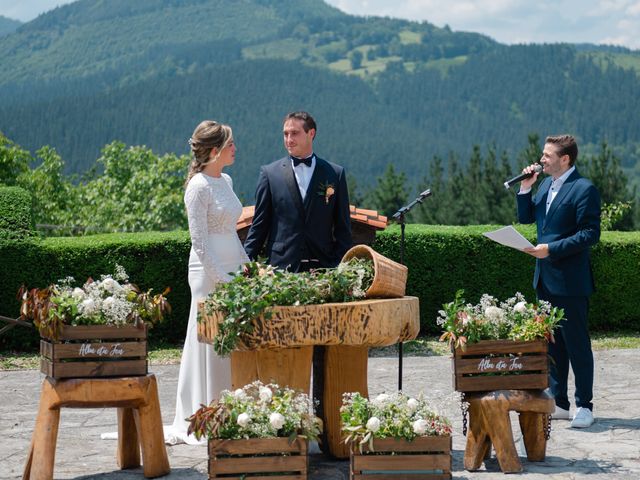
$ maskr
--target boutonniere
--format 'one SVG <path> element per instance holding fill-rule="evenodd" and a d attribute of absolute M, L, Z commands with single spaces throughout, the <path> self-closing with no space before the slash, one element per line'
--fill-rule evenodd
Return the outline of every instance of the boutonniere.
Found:
<path fill-rule="evenodd" d="M 321 184 L 320 188 L 317 195 L 324 196 L 325 202 L 325 204 L 328 204 L 330 199 L 334 194 L 335 192 L 335 188 L 333 184 L 329 183 L 325 184 Z"/>

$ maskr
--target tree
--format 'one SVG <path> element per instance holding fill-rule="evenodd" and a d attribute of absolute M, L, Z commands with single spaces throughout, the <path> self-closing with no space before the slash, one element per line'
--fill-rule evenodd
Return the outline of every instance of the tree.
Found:
<path fill-rule="evenodd" d="M 29 165 L 32 160 L 31 156 L 28 151 L 24 150 L 11 141 L 0 132 L 0 184 L 8 186 L 13 186 L 17 184 L 20 176 L 29 171 Z"/>
<path fill-rule="evenodd" d="M 404 172 L 396 173 L 392 163 L 388 165 L 383 175 L 377 178 L 377 186 L 367 194 L 367 203 L 387 217 L 391 217 L 397 210 L 407 203 L 408 196 L 406 189 L 406 176 Z"/>
<path fill-rule="evenodd" d="M 616 228 L 626 230 L 633 229 L 633 211 L 635 207 L 636 191 L 629 191 L 628 179 L 621 167 L 621 161 L 608 146 L 607 141 L 602 141 L 600 152 L 596 155 L 585 157 L 585 176 L 591 180 L 599 191 L 604 210 L 609 211 L 615 206 L 630 204 L 627 208 L 622 207 L 621 213 L 609 227 L 612 229 Z"/>
<path fill-rule="evenodd" d="M 362 64 L 363 56 L 362 52 L 359 50 L 355 50 L 351 52 L 350 57 L 351 65 L 353 70 L 354 69 L 355 70 L 360 68 Z"/>

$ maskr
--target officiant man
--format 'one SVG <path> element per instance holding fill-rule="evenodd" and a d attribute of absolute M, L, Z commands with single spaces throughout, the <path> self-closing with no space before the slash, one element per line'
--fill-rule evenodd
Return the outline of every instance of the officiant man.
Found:
<path fill-rule="evenodd" d="M 286 115 L 283 126 L 283 139 L 288 155 L 270 164 L 261 167 L 256 190 L 255 214 L 244 245 L 249 258 L 256 260 L 266 243 L 265 253 L 269 264 L 294 272 L 303 272 L 315 268 L 336 267 L 352 244 L 348 189 L 344 168 L 319 157 L 314 153 L 313 144 L 317 131 L 316 122 L 308 112 L 296 111 Z M 320 401 L 324 388 L 324 347 L 314 347 L 313 397 Z M 318 408 L 318 416 L 323 417 L 321 401 Z"/>
<path fill-rule="evenodd" d="M 518 219 L 520 223 L 537 223 L 537 246 L 523 250 L 536 258 L 536 264 L 533 284 L 539 299 L 549 301 L 554 307 L 564 308 L 565 318 L 554 332 L 555 342 L 549 343 L 549 352 L 553 360 L 550 370 L 550 389 L 555 398 L 556 410 L 552 417 L 558 419 L 570 419 L 570 404 L 567 394 L 568 372 L 571 364 L 575 378 L 575 394 L 576 410 L 570 427 L 583 428 L 591 426 L 594 420 L 592 399 L 593 395 L 594 362 L 588 330 L 588 311 L 589 297 L 595 288 L 590 259 L 590 247 L 597 243 L 600 237 L 600 196 L 595 186 L 588 180 L 580 175 L 575 165 L 578 155 L 578 148 L 574 137 L 567 135 L 547 137 L 540 162 L 543 166 L 543 172 L 549 176 L 542 181 L 536 194 L 532 195 L 531 190 L 539 175 L 535 173 L 529 178 L 522 181 L 517 200 Z M 524 168 L 523 173 L 533 173 L 534 165 Z"/>

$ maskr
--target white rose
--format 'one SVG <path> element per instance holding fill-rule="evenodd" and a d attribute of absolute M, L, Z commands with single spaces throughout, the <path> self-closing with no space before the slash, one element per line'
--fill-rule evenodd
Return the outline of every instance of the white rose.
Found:
<path fill-rule="evenodd" d="M 485 310 L 484 314 L 487 319 L 493 322 L 498 322 L 502 320 L 504 315 L 504 314 L 503 310 L 498 307 L 492 306 L 488 306 Z"/>
<path fill-rule="evenodd" d="M 77 300 L 82 300 L 86 298 L 86 294 L 83 289 L 76 287 L 72 292 L 72 297 Z"/>
<path fill-rule="evenodd" d="M 116 301 L 113 297 L 109 296 L 103 300 L 102 305 L 104 309 L 108 309 L 113 308 L 114 304 L 115 306 Z"/>
<path fill-rule="evenodd" d="M 515 305 L 513 308 L 514 311 L 522 314 L 526 313 L 527 309 L 526 305 L 527 305 L 525 301 L 521 301 L 516 304 Z"/>
<path fill-rule="evenodd" d="M 116 281 L 109 277 L 106 277 L 101 283 L 102 288 L 110 292 L 114 292 L 120 285 Z"/>
<path fill-rule="evenodd" d="M 244 391 L 241 389 L 237 389 L 233 392 L 233 396 L 234 398 L 239 400 L 244 398 L 245 396 Z"/>
<path fill-rule="evenodd" d="M 383 394 L 380 394 L 374 399 L 373 404 L 377 406 L 382 406 L 387 402 L 388 402 L 390 398 L 391 397 L 387 394 L 381 393 Z"/>
<path fill-rule="evenodd" d="M 267 387 L 263 386 L 259 388 L 259 397 L 263 402 L 267 402 L 271 400 L 272 396 L 272 390 Z"/>
<path fill-rule="evenodd" d="M 237 420 L 237 424 L 243 428 L 247 426 L 251 421 L 251 420 L 250 416 L 246 413 L 242 413 L 238 416 Z"/>
<path fill-rule="evenodd" d="M 86 298 L 88 299 L 83 300 L 79 306 L 80 308 L 79 307 L 80 312 L 84 315 L 90 315 L 95 311 L 96 305 L 94 300 L 90 298 Z"/>
<path fill-rule="evenodd" d="M 272 427 L 277 430 L 281 429 L 284 426 L 285 422 L 285 418 L 282 414 L 275 412 L 270 415 L 269 420 Z"/>
<path fill-rule="evenodd" d="M 380 427 L 380 420 L 376 417 L 371 417 L 367 422 L 366 427 L 368 431 L 374 432 L 378 431 Z"/>
<path fill-rule="evenodd" d="M 413 423 L 413 431 L 418 435 L 424 435 L 426 432 L 427 427 L 428 423 L 425 419 L 419 419 L 414 422 Z"/>
<path fill-rule="evenodd" d="M 408 408 L 411 412 L 415 411 L 418 407 L 419 406 L 419 402 L 415 399 L 414 398 L 410 398 L 407 402 L 407 406 Z"/>

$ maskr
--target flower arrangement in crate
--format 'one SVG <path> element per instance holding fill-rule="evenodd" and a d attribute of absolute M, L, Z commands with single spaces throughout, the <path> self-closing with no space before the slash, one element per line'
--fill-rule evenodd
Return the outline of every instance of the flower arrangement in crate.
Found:
<path fill-rule="evenodd" d="M 454 388 L 460 392 L 505 389 L 545 389 L 548 385 L 548 371 L 547 342 L 554 342 L 553 332 L 564 316 L 564 311 L 543 300 L 533 303 L 527 302 L 521 292 L 502 302 L 485 293 L 476 305 L 466 303 L 460 289 L 452 302 L 444 304 L 437 321 L 444 331 L 439 340 L 449 342 L 454 356 Z"/>
<path fill-rule="evenodd" d="M 217 325 L 217 330 L 213 343 L 215 351 L 222 355 L 227 355 L 235 348 L 242 335 L 254 331 L 253 319 L 260 317 L 268 320 L 271 316 L 270 307 L 277 306 L 297 306 L 351 301 L 363 299 L 373 279 L 374 273 L 372 260 L 353 258 L 334 269 L 319 269 L 301 273 L 294 273 L 277 269 L 269 265 L 258 262 L 249 262 L 243 265 L 228 283 L 219 283 L 203 304 L 206 315 L 220 314 L 221 318 Z M 199 316 L 199 323 L 204 319 Z"/>
<path fill-rule="evenodd" d="M 313 404 L 309 396 L 286 387 L 256 381 L 240 389 L 222 391 L 219 398 L 207 406 L 203 406 L 189 418 L 189 434 L 194 434 L 197 439 L 207 438 L 209 442 L 209 468 L 210 478 L 214 478 L 219 471 L 241 475 L 256 473 L 296 472 L 305 476 L 307 469 L 306 457 L 308 440 L 317 440 L 322 428 L 320 419 L 313 414 Z M 283 453 L 289 457 L 282 459 Z"/>
<path fill-rule="evenodd" d="M 171 308 L 165 297 L 169 291 L 168 287 L 162 294 L 153 295 L 151 290 L 144 292 L 130 282 L 123 267 L 116 265 L 116 274 L 104 275 L 98 280 L 88 279 L 82 287 L 74 286 L 74 279 L 70 277 L 42 289 L 22 287 L 19 293 L 22 300 L 21 309 L 21 319 L 32 319 L 40 334 L 41 372 L 54 378 L 71 378 L 143 375 L 147 374 L 147 327 L 161 321 Z"/>
<path fill-rule="evenodd" d="M 74 286 L 75 279 L 68 277 L 43 289 L 21 287 L 19 294 L 22 300 L 20 312 L 23 319 L 32 319 L 42 337 L 58 340 L 63 326 L 98 325 L 121 327 L 129 325 L 133 326 L 152 325 L 161 321 L 171 308 L 165 297 L 169 292 L 169 287 L 161 294 L 152 295 L 152 289 L 144 292 L 129 281 L 128 275 L 122 266 L 116 264 L 116 272 L 112 275 L 102 275 L 99 280 L 88 279 L 82 287 Z"/>
<path fill-rule="evenodd" d="M 539 339 L 553 340 L 553 331 L 565 315 L 562 309 L 554 307 L 547 301 L 540 300 L 536 303 L 529 303 L 520 292 L 500 303 L 495 297 L 486 294 L 482 295 L 479 303 L 475 305 L 466 303 L 463 297 L 464 291 L 458 290 L 453 301 L 443 305 L 443 309 L 439 311 L 437 323 L 444 331 L 439 341 L 448 341 L 453 348 L 460 347 L 464 349 L 466 345 L 471 344 L 484 340 L 500 340 L 529 341 Z"/>
<path fill-rule="evenodd" d="M 448 419 L 434 411 L 421 396 L 414 398 L 400 392 L 391 394 L 382 393 L 371 401 L 358 393 L 344 393 L 341 410 L 342 430 L 346 443 L 351 444 L 351 476 L 384 471 L 400 473 L 407 472 L 423 475 L 428 472 L 440 475 L 451 475 L 451 442 L 452 426 Z"/>

